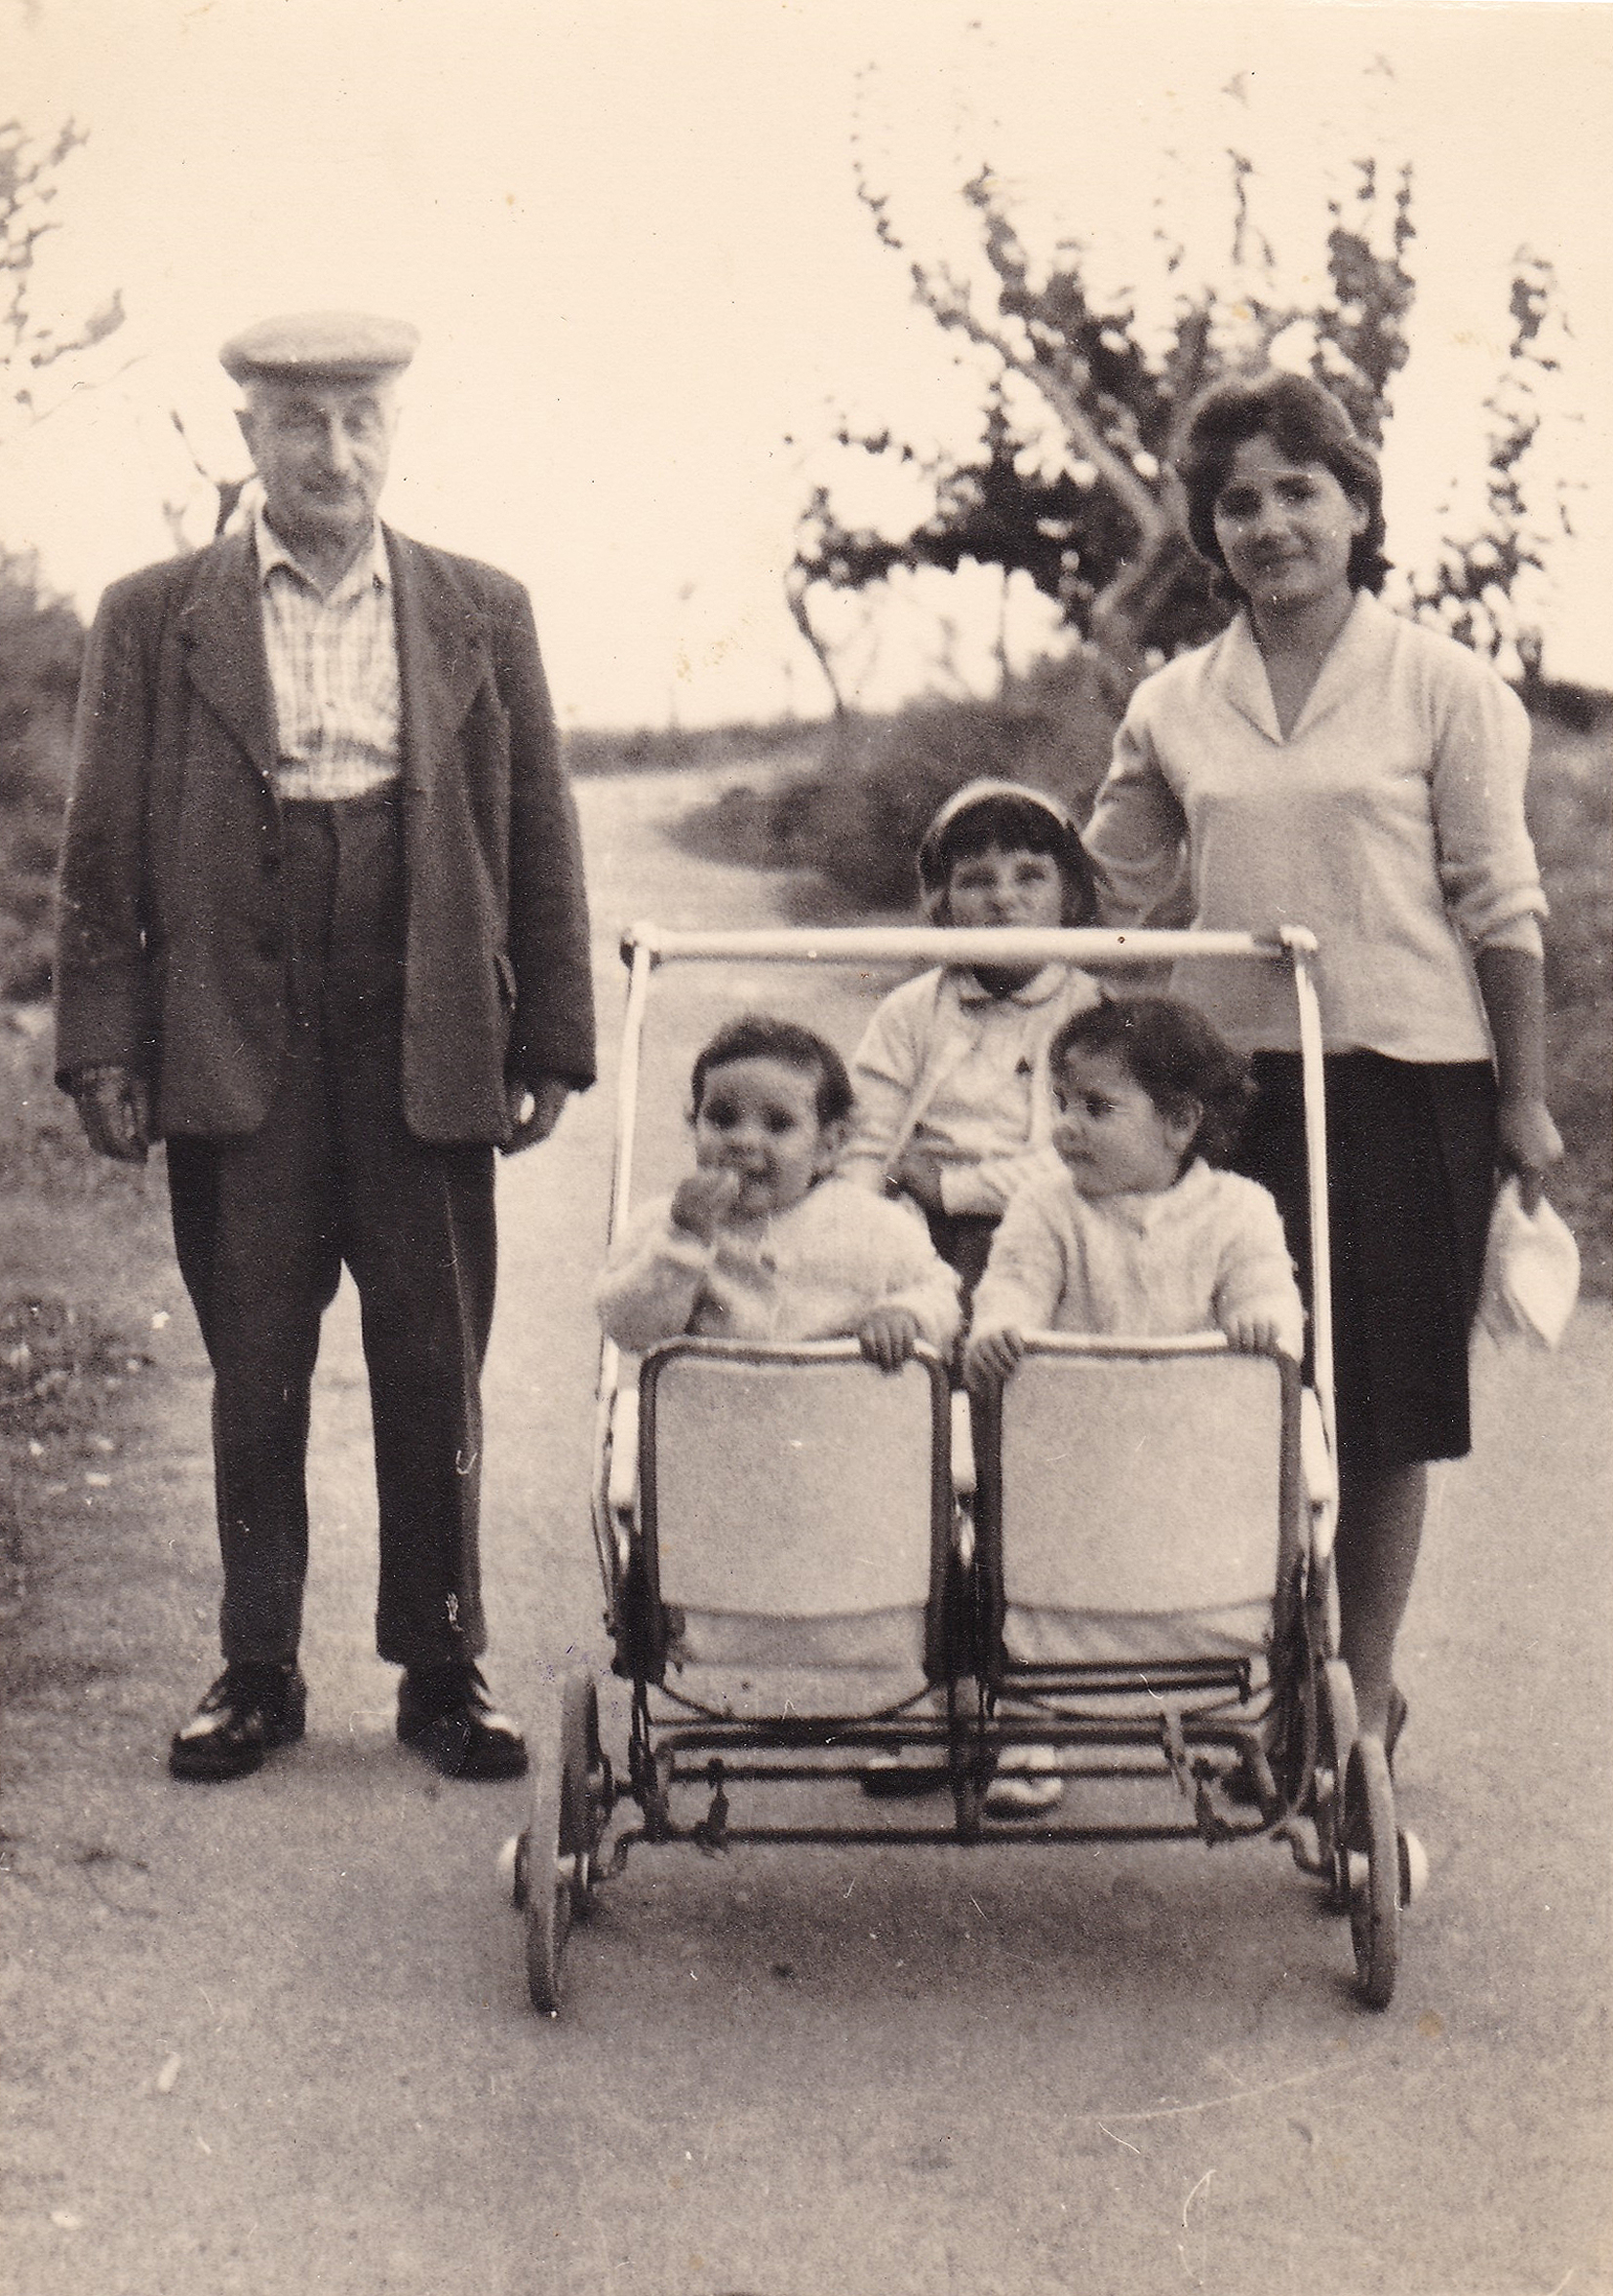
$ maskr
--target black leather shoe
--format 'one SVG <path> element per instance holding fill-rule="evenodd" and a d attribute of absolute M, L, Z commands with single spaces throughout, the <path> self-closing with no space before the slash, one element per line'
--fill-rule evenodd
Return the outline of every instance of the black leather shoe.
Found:
<path fill-rule="evenodd" d="M 471 1662 L 405 1670 L 398 1693 L 397 1737 L 448 1776 L 475 1780 L 506 1779 L 524 1774 L 528 1767 L 527 1747 L 515 1722 L 494 1708 L 480 1670 Z"/>
<path fill-rule="evenodd" d="M 248 1774 L 261 1767 L 270 1750 L 301 1740 L 305 1728 L 306 1685 L 295 1666 L 234 1661 L 216 1678 L 191 1717 L 172 1738 L 168 1767 L 176 1777 L 220 1782 Z"/>

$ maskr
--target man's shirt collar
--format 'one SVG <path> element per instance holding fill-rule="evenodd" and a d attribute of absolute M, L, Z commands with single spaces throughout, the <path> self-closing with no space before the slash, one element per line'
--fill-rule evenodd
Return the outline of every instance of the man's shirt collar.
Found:
<path fill-rule="evenodd" d="M 328 595 L 319 592 L 317 583 L 268 523 L 261 500 L 254 506 L 253 523 L 260 587 L 278 566 L 289 570 L 296 580 L 319 595 L 327 604 L 344 602 L 372 586 L 385 593 L 391 586 L 390 564 L 381 524 L 375 520 L 370 544 Z"/>

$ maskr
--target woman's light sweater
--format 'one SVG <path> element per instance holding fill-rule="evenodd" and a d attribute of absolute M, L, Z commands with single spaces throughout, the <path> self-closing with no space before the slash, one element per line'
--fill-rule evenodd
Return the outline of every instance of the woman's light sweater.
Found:
<path fill-rule="evenodd" d="M 1320 943 L 1318 984 L 1327 1050 L 1372 1050 L 1404 1061 L 1456 1062 L 1487 1059 L 1491 1043 L 1470 953 L 1498 946 L 1538 953 L 1545 903 L 1522 807 L 1530 741 L 1526 712 L 1495 672 L 1451 639 L 1401 618 L 1360 592 L 1289 735 L 1279 733 L 1262 657 L 1244 613 L 1211 644 L 1181 656 L 1137 687 L 1084 839 L 1100 878 L 1102 922 L 1143 924 L 1179 880 L 1182 838 L 1187 837 L 1196 927 L 1258 931 L 1290 923 L 1312 928 Z M 1270 967 L 1199 958 L 1178 968 L 1173 987 L 1211 1014 L 1243 1049 L 1293 1049 L 1298 1042 L 1291 992 Z"/>
<path fill-rule="evenodd" d="M 1259 1184 L 1196 1160 L 1168 1190 L 1086 1199 L 1078 1193 L 1069 1172 L 1049 1149 L 1012 1197 L 994 1240 L 988 1266 L 974 1297 L 973 1335 L 1003 1329 L 1159 1338 L 1226 1328 L 1235 1316 L 1274 1321 L 1281 1349 L 1298 1359 L 1303 1347 L 1304 1312 L 1275 1200 Z"/>
<path fill-rule="evenodd" d="M 851 1335 L 876 1307 L 904 1308 L 913 1313 L 922 1339 L 943 1352 L 955 1338 L 960 1320 L 957 1273 L 936 1255 L 923 1223 L 906 1208 L 832 1176 L 816 1184 L 799 1203 L 769 1218 L 720 1227 L 710 1244 L 671 1223 L 669 1197 L 641 1206 L 614 1249 L 597 1291 L 598 1311 L 607 1333 L 621 1345 L 637 1351 L 681 1334 L 761 1341 L 801 1341 Z"/>

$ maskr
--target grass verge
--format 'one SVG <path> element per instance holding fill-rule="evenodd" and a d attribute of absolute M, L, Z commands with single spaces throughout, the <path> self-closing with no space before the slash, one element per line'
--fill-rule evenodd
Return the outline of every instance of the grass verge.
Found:
<path fill-rule="evenodd" d="M 82 1143 L 74 1113 L 50 1077 L 50 1034 L 37 1009 L 0 1007 L 0 1233 L 7 1239 L 0 1265 L 0 1702 L 19 1687 L 18 1654 L 31 1583 L 52 1557 L 69 1553 L 86 1497 L 105 1489 L 133 1386 L 148 1369 L 136 1306 L 141 1275 L 165 1251 L 160 1167 L 137 1171 L 95 1160 Z"/>

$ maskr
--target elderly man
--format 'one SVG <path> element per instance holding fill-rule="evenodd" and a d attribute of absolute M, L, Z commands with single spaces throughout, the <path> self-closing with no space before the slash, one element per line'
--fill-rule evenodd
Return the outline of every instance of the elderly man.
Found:
<path fill-rule="evenodd" d="M 132 1162 L 165 1139 L 177 1254 L 212 1363 L 224 1670 L 170 1746 L 177 1776 L 230 1779 L 303 1735 L 305 1692 L 297 1661 L 308 1536 L 304 1453 L 320 1322 L 346 1264 L 359 1291 L 380 1501 L 377 1650 L 401 1667 L 397 1734 L 451 1776 L 509 1777 L 527 1766 L 520 1731 L 493 1708 L 476 1661 L 486 1645 L 479 1574 L 480 1377 L 494 1299 L 493 1156 L 540 1142 L 594 1072 L 590 975 L 578 841 L 526 592 L 505 575 L 393 533 L 375 519 L 395 430 L 395 383 L 416 346 L 413 328 L 364 317 L 324 314 L 263 323 L 223 346 L 263 497 L 247 530 L 117 583 L 102 601 L 85 666 L 60 888 L 57 1070 L 98 1152 Z"/>

